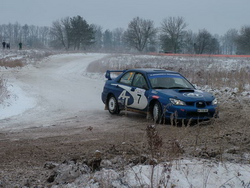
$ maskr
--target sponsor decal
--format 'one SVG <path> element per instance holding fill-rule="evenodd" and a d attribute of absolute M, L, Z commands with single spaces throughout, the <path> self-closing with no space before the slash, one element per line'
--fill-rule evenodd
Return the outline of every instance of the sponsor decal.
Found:
<path fill-rule="evenodd" d="M 187 97 L 203 97 L 203 95 L 199 93 L 184 93 L 183 95 Z"/>
<path fill-rule="evenodd" d="M 136 88 L 133 92 L 131 89 L 131 87 L 118 84 L 115 84 L 119 87 L 123 89 L 123 90 L 118 97 L 118 100 L 124 100 L 124 104 L 129 107 L 140 109 L 145 109 L 147 107 L 147 103 L 148 103 L 147 99 L 145 95 L 145 89 Z M 131 104 L 128 104 L 128 101 L 129 99 L 133 101 L 132 102 Z"/>

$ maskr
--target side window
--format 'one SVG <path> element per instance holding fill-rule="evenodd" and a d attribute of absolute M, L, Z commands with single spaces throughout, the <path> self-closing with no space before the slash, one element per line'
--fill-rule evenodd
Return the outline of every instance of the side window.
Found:
<path fill-rule="evenodd" d="M 150 79 L 151 86 L 154 88 L 157 87 L 157 78 L 154 78 Z"/>
<path fill-rule="evenodd" d="M 143 88 L 147 88 L 147 84 L 145 79 L 143 75 L 141 73 L 137 73 L 135 76 L 134 80 L 132 85 L 136 87 Z"/>
<path fill-rule="evenodd" d="M 118 82 L 120 83 L 128 85 L 131 85 L 132 83 L 133 78 L 135 74 L 134 72 L 129 72 L 127 73 L 121 77 L 120 81 Z"/>

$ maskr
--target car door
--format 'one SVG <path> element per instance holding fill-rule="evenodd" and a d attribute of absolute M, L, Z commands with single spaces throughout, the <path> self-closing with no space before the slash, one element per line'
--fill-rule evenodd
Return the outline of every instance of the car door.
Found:
<path fill-rule="evenodd" d="M 133 80 L 132 85 L 131 92 L 134 98 L 134 103 L 129 106 L 130 107 L 135 108 L 141 110 L 145 109 L 146 108 L 148 104 L 148 100 L 147 99 L 146 94 L 148 87 L 147 81 L 146 80 L 142 73 L 136 73 Z"/>
<path fill-rule="evenodd" d="M 132 88 L 132 83 L 135 73 L 136 72 L 131 71 L 126 73 L 119 79 L 121 80 L 118 80 L 117 84 L 114 84 L 116 89 L 116 97 L 118 101 L 120 108 L 123 108 L 128 106 L 134 102 L 134 98 L 131 92 Z"/>
<path fill-rule="evenodd" d="M 131 72 L 126 72 L 128 73 L 124 74 L 118 82 L 117 88 L 118 87 L 121 89 L 117 98 L 118 99 L 118 103 L 122 106 L 124 106 L 141 110 L 145 109 L 147 106 L 147 99 L 145 94 L 148 87 L 147 83 L 144 77 L 141 73 Z"/>

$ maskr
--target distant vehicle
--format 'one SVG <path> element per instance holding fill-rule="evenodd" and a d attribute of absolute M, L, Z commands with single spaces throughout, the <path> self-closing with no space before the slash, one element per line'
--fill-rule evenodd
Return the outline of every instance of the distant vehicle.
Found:
<path fill-rule="evenodd" d="M 208 120 L 218 116 L 217 105 L 217 99 L 212 95 L 210 93 L 195 89 L 195 87 L 183 76 L 180 73 L 161 69 L 131 69 L 129 70 L 106 70 L 106 76 L 107 80 L 102 93 L 102 100 L 105 105 L 105 109 L 109 110 L 110 114 L 118 114 L 122 110 L 128 110 L 138 112 L 142 112 L 150 116 L 155 122 L 160 123 L 165 118 L 188 119 Z M 120 72 L 121 74 L 112 80 L 111 76 L 112 72 Z"/>

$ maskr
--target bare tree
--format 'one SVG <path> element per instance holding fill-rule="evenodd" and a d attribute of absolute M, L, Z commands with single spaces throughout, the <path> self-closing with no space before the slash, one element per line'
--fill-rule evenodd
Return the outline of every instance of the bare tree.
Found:
<path fill-rule="evenodd" d="M 204 30 L 200 30 L 198 34 L 196 39 L 196 43 L 194 45 L 196 46 L 194 46 L 196 54 L 202 54 L 206 51 L 208 50 L 208 45 L 209 47 L 212 36 L 206 29 L 202 29 Z"/>
<path fill-rule="evenodd" d="M 71 26 L 70 17 L 66 17 L 60 20 L 60 21 L 58 20 L 52 23 L 52 26 L 50 30 L 50 35 L 51 35 L 53 39 L 52 42 L 52 46 L 57 47 L 63 46 L 63 49 L 64 47 L 67 51 L 69 49 L 72 43 L 71 30 Z"/>
<path fill-rule="evenodd" d="M 187 25 L 182 17 L 168 17 L 170 18 L 165 18 L 161 24 L 161 31 L 162 33 L 160 38 L 163 50 L 166 51 L 171 51 L 175 53 L 177 53 L 180 48 L 184 34 L 185 34 L 184 29 L 185 29 Z"/>
<path fill-rule="evenodd" d="M 219 37 L 213 37 L 210 32 L 209 32 L 205 29 L 201 30 L 200 30 L 196 38 L 194 46 L 196 55 L 197 54 L 205 54 L 203 53 L 212 54 L 218 54 L 220 51 L 220 47 L 219 40 L 217 38 Z"/>
<path fill-rule="evenodd" d="M 124 34 L 124 38 L 128 45 L 135 48 L 140 52 L 142 52 L 147 45 L 151 42 L 154 41 L 157 31 L 154 27 L 154 25 L 153 21 L 149 20 L 145 20 L 138 17 L 136 17 L 129 23 L 128 28 L 125 32 Z"/>
<path fill-rule="evenodd" d="M 63 28 L 64 39 L 66 47 L 66 49 L 69 49 L 72 42 L 71 31 L 71 26 L 70 17 L 66 17 L 63 19 L 61 19 L 61 23 Z"/>
<path fill-rule="evenodd" d="M 43 26 L 45 27 L 40 27 L 39 30 L 39 39 L 41 42 L 43 46 L 48 46 L 49 32 L 50 31 L 49 27 L 47 27 Z"/>
<path fill-rule="evenodd" d="M 57 47 L 61 46 L 61 45 L 66 49 L 68 49 L 67 40 L 65 34 L 64 28 L 60 21 L 54 21 L 51 28 L 50 33 L 53 38 L 52 42 L 51 43 L 52 46 Z"/>
<path fill-rule="evenodd" d="M 0 41 L 3 41 L 3 27 L 4 26 L 0 25 Z"/>
<path fill-rule="evenodd" d="M 105 32 L 103 34 L 103 47 L 107 50 L 111 50 L 113 46 L 113 35 L 111 31 L 107 30 L 105 30 Z"/>
<path fill-rule="evenodd" d="M 26 23 L 23 27 L 22 25 L 22 34 L 19 39 L 18 43 L 21 42 L 25 43 L 26 45 L 29 34 L 29 27 Z"/>
<path fill-rule="evenodd" d="M 219 35 L 215 34 L 217 35 L 213 35 L 211 39 L 210 44 L 208 48 L 208 53 L 211 54 L 220 54 L 221 52 L 221 50 L 219 40 Z"/>
<path fill-rule="evenodd" d="M 97 50 L 101 50 L 102 48 L 103 42 L 103 38 L 102 27 L 97 25 L 92 24 L 91 27 L 93 28 L 95 41 L 93 45 L 92 46 L 91 45 L 92 49 Z"/>
<path fill-rule="evenodd" d="M 195 40 L 197 36 L 198 35 L 194 33 L 190 30 L 186 32 L 185 33 L 183 37 L 183 45 L 181 49 L 182 52 L 185 53 L 193 54 L 195 53 L 194 48 Z"/>
<path fill-rule="evenodd" d="M 230 31 L 229 29 L 223 37 L 222 35 L 220 42 L 221 40 L 222 47 L 221 45 L 221 50 L 223 54 L 227 54 L 231 55 L 236 54 L 237 49 L 237 45 L 236 40 L 238 36 L 238 30 L 234 29 L 230 29 Z"/>
<path fill-rule="evenodd" d="M 5 37 L 8 42 L 10 42 L 13 38 L 14 31 L 14 27 L 13 24 L 9 23 L 10 24 L 6 25 L 6 30 Z"/>
<path fill-rule="evenodd" d="M 14 25 L 13 30 L 14 30 L 13 34 L 13 38 L 12 41 L 14 44 L 18 44 L 19 42 L 20 37 L 21 39 L 22 31 L 21 33 L 22 29 L 22 28 L 20 24 L 16 22 Z"/>
<path fill-rule="evenodd" d="M 240 54 L 250 54 L 250 26 L 243 26 L 240 31 L 239 37 L 238 35 L 236 42 L 237 40 L 238 52 Z"/>
<path fill-rule="evenodd" d="M 28 47 L 34 47 L 39 48 L 43 47 L 43 46 L 40 40 L 39 39 L 39 31 L 40 27 L 34 25 L 30 25 L 32 26 L 29 26 L 29 36 L 27 42 Z"/>
<path fill-rule="evenodd" d="M 112 33 L 113 33 L 113 44 L 115 49 L 114 50 L 116 51 L 120 51 L 124 50 L 125 46 L 123 38 L 124 34 L 124 29 L 120 28 L 115 28 L 117 29 L 114 29 Z"/>

